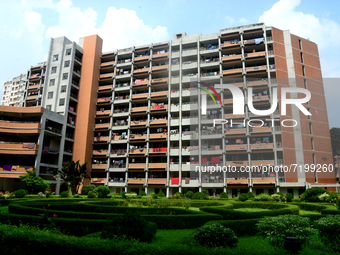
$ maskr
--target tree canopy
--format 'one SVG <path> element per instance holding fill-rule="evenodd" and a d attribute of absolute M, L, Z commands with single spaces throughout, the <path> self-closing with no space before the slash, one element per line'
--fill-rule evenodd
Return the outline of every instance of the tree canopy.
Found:
<path fill-rule="evenodd" d="M 20 180 L 26 184 L 30 190 L 31 195 L 32 194 L 35 194 L 39 192 L 45 192 L 46 189 L 50 187 L 50 183 L 39 176 L 37 175 L 35 171 L 27 171 L 26 170 L 27 174 L 19 176 Z"/>
<path fill-rule="evenodd" d="M 78 193 L 79 188 L 83 183 L 83 179 L 90 178 L 87 174 L 87 162 L 81 165 L 78 159 L 78 161 L 74 162 L 75 161 L 69 161 L 68 160 L 67 165 L 63 166 L 63 168 L 57 172 L 57 177 L 64 181 L 68 188 L 69 193 L 73 194 Z"/>

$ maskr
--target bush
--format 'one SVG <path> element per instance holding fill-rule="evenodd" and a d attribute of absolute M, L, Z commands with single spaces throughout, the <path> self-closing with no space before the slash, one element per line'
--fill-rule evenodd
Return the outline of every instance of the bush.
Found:
<path fill-rule="evenodd" d="M 165 194 L 161 191 L 159 191 L 158 195 L 157 193 L 158 197 L 165 197 Z"/>
<path fill-rule="evenodd" d="M 241 193 L 239 197 L 240 202 L 241 201 L 245 201 L 249 199 L 248 198 L 247 194 L 243 193 Z"/>
<path fill-rule="evenodd" d="M 326 193 L 325 193 L 323 194 L 322 194 L 319 196 L 318 197 L 321 202 L 325 202 L 328 201 L 330 195 Z"/>
<path fill-rule="evenodd" d="M 133 192 L 129 193 L 127 193 L 125 194 L 126 198 L 134 199 L 137 198 L 137 194 Z"/>
<path fill-rule="evenodd" d="M 252 236 L 256 235 L 258 231 L 257 228 L 257 224 L 259 220 L 260 219 L 243 219 L 241 220 L 230 220 L 214 221 L 210 221 L 204 225 L 208 225 L 213 224 L 215 223 L 220 224 L 227 228 L 229 228 L 233 230 L 237 236 L 246 236 L 244 235 Z"/>
<path fill-rule="evenodd" d="M 301 202 L 301 199 L 299 198 L 294 198 L 293 197 L 292 202 Z"/>
<path fill-rule="evenodd" d="M 271 194 L 271 198 L 275 200 L 277 202 L 281 201 L 281 196 L 277 194 L 273 194 L 272 196 Z"/>
<path fill-rule="evenodd" d="M 27 194 L 28 196 L 28 191 L 24 189 L 21 189 L 14 191 L 15 197 L 18 198 L 22 198 L 26 196 Z"/>
<path fill-rule="evenodd" d="M 96 196 L 94 192 L 93 191 L 89 191 L 87 195 L 89 199 L 90 198 L 95 198 Z"/>
<path fill-rule="evenodd" d="M 219 196 L 219 198 L 225 199 L 230 197 L 228 195 L 226 192 L 222 192 Z"/>
<path fill-rule="evenodd" d="M 320 187 L 314 187 L 306 190 L 301 196 L 301 201 L 310 202 L 318 202 L 320 201 L 318 197 L 322 194 L 327 193 L 325 194 L 329 194 L 330 193 L 326 190 Z"/>
<path fill-rule="evenodd" d="M 80 195 L 79 194 L 75 194 L 74 193 L 73 198 L 80 198 Z"/>
<path fill-rule="evenodd" d="M 208 199 L 209 196 L 209 192 L 206 190 L 204 190 L 200 193 L 202 193 L 202 198 L 204 199 Z"/>
<path fill-rule="evenodd" d="M 289 193 L 288 193 L 287 193 L 285 197 L 287 202 L 292 202 L 293 197 L 294 199 L 293 194 Z"/>
<path fill-rule="evenodd" d="M 110 190 L 107 186 L 99 186 L 95 189 L 95 193 L 97 193 L 99 199 L 100 198 L 109 198 Z"/>
<path fill-rule="evenodd" d="M 220 224 L 214 224 L 206 225 L 198 229 L 194 235 L 194 239 L 201 245 L 203 246 L 207 246 L 211 248 L 214 247 L 224 247 L 229 246 L 227 247 L 233 248 L 237 246 L 238 240 L 236 235 L 234 231 L 230 229 L 226 228 Z"/>
<path fill-rule="evenodd" d="M 69 197 L 69 192 L 68 191 L 64 191 L 60 193 L 60 197 L 65 198 Z"/>
<path fill-rule="evenodd" d="M 253 199 L 255 197 L 253 193 L 252 192 L 248 192 L 247 195 L 248 199 Z"/>
<path fill-rule="evenodd" d="M 158 198 L 157 194 L 153 192 L 154 193 L 151 193 L 152 200 L 153 199 L 157 199 Z"/>
<path fill-rule="evenodd" d="M 122 198 L 126 198 L 126 192 L 122 191 L 120 194 L 121 199 Z"/>
<path fill-rule="evenodd" d="M 157 231 L 157 225 L 154 223 L 147 222 L 140 214 L 132 211 L 128 211 L 125 215 L 119 217 L 119 219 L 114 221 L 110 220 L 103 228 L 101 235 L 104 239 L 108 238 L 112 238 L 120 236 L 124 236 L 129 239 L 134 239 L 145 242 L 150 242 L 153 238 Z"/>
<path fill-rule="evenodd" d="M 254 201 L 268 201 L 273 200 L 270 195 L 263 193 L 259 195 L 254 198 Z"/>
<path fill-rule="evenodd" d="M 140 191 L 139 193 L 139 197 L 140 196 L 142 197 L 147 196 L 146 192 L 142 191 Z"/>
<path fill-rule="evenodd" d="M 260 219 L 258 225 L 259 234 L 263 236 L 264 238 L 269 240 L 269 242 L 272 246 L 279 247 L 283 247 L 284 241 L 286 236 L 297 237 L 301 239 L 302 243 L 309 241 L 310 236 L 316 233 L 316 230 L 312 228 L 310 223 L 310 219 L 306 217 L 301 217 L 297 215 L 282 215 L 275 217 L 265 217 L 264 219 Z"/>
<path fill-rule="evenodd" d="M 319 235 L 321 239 L 322 242 L 336 252 L 340 252 L 340 215 L 329 215 L 316 221 L 316 226 L 319 231 Z"/>
<path fill-rule="evenodd" d="M 192 199 L 203 199 L 203 194 L 201 192 L 197 192 L 193 194 L 195 195 L 192 196 Z"/>
<path fill-rule="evenodd" d="M 282 196 L 280 197 L 284 197 L 284 194 L 281 192 L 277 192 L 276 194 Z"/>
<path fill-rule="evenodd" d="M 188 191 L 186 194 L 186 197 L 191 199 L 193 197 L 194 193 L 192 191 Z"/>
<path fill-rule="evenodd" d="M 94 185 L 90 185 L 86 186 L 83 186 L 82 189 L 82 194 L 87 195 L 89 195 L 87 194 L 91 191 L 94 192 L 96 188 L 96 186 Z"/>

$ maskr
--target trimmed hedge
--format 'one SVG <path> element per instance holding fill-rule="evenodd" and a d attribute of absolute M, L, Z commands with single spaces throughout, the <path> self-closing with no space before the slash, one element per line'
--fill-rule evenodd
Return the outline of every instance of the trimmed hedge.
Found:
<path fill-rule="evenodd" d="M 258 230 L 256 225 L 259 221 L 260 219 L 256 218 L 258 219 L 253 219 L 233 220 L 229 220 L 215 221 L 211 221 L 205 224 L 205 225 L 209 225 L 214 224 L 214 223 L 223 225 L 224 227 L 232 229 L 238 237 L 247 235 L 252 236 L 257 234 Z"/>
<path fill-rule="evenodd" d="M 215 248 L 217 249 L 211 249 L 203 247 L 194 247 L 180 244 L 175 246 L 170 244 L 164 243 L 163 245 L 155 244 L 150 244 L 133 241 L 122 240 L 103 240 L 98 238 L 80 237 L 66 236 L 62 234 L 57 234 L 50 231 L 44 231 L 32 229 L 25 227 L 18 228 L 16 227 L 5 225 L 0 225 L 0 249 L 2 255 L 10 255 L 14 254 L 29 255 L 31 254 L 40 255 L 50 254 L 52 250 L 54 254 L 72 255 L 75 254 L 90 255 L 97 254 L 95 255 L 117 254 L 126 255 L 130 254 L 149 255 L 171 255 L 175 254 L 182 255 L 204 255 L 208 254 L 215 255 L 219 255 L 225 253 L 225 249 Z"/>
<path fill-rule="evenodd" d="M 223 216 L 223 220 L 233 220 L 248 219 L 261 218 L 267 216 L 276 216 L 284 214 L 299 214 L 299 209 L 297 206 L 291 205 L 275 204 L 271 203 L 246 202 L 242 203 L 232 203 L 234 209 L 239 208 L 253 208 L 272 209 L 271 211 L 253 212 L 247 212 L 235 211 L 231 208 L 225 207 L 210 207 L 200 208 L 200 210 L 206 212 L 211 213 L 215 213 Z"/>
<path fill-rule="evenodd" d="M 297 202 L 291 204 L 293 204 L 299 206 L 300 209 L 308 211 L 316 211 L 320 212 L 327 208 L 328 208 L 328 206 L 320 204 L 310 203 L 300 202 L 296 203 Z"/>
<path fill-rule="evenodd" d="M 334 209 L 328 208 L 330 209 L 325 209 L 321 211 L 321 214 L 324 215 L 336 215 L 340 214 L 340 210 L 337 210 L 335 207 Z"/>

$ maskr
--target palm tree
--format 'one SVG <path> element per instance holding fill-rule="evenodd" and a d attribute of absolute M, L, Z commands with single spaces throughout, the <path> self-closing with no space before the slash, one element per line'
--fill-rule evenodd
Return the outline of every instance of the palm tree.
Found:
<path fill-rule="evenodd" d="M 83 179 L 88 178 L 90 177 L 87 174 L 87 162 L 81 165 L 79 163 L 79 159 L 77 162 L 71 161 L 67 161 L 67 165 L 63 166 L 62 170 L 58 170 L 57 175 L 58 178 L 64 181 L 68 188 L 69 193 L 72 194 L 77 194 L 80 186 L 83 184 Z"/>

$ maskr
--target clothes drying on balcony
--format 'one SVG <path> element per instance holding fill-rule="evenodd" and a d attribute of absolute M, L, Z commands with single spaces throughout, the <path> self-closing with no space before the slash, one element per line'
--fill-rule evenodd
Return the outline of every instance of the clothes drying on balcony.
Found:
<path fill-rule="evenodd" d="M 171 181 L 173 185 L 178 185 L 179 183 L 179 178 L 171 178 Z"/>

